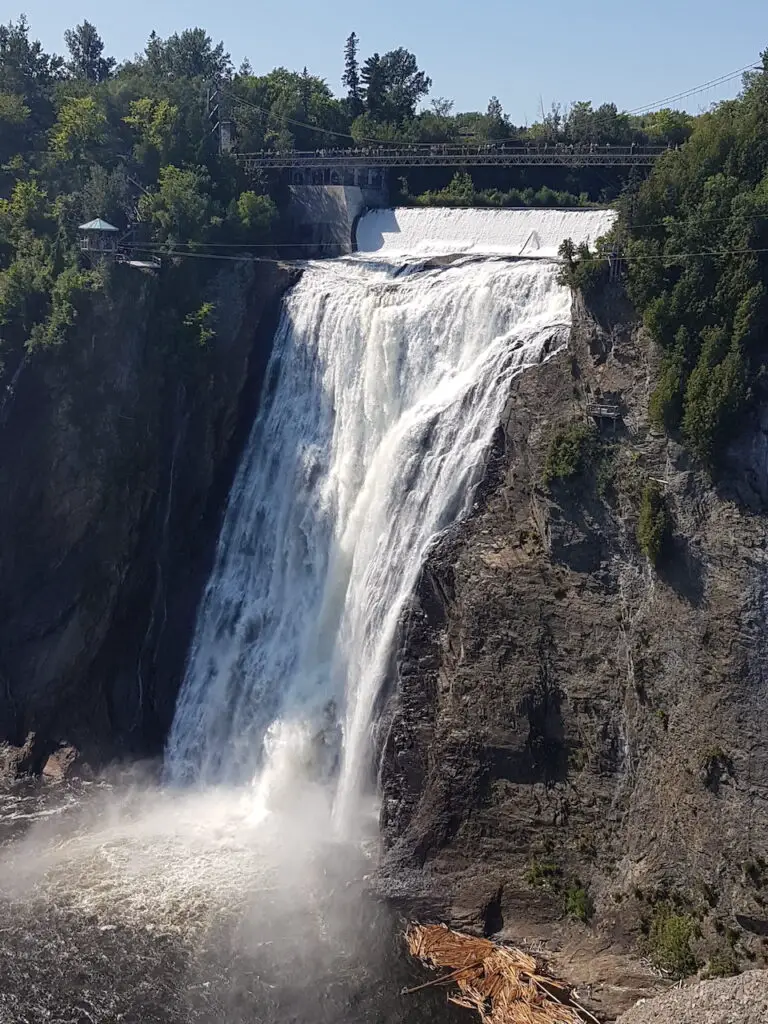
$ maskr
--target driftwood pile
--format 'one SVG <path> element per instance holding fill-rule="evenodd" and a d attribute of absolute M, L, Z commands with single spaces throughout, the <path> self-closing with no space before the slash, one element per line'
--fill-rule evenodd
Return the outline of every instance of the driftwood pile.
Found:
<path fill-rule="evenodd" d="M 457 985 L 460 994 L 448 997 L 451 1003 L 478 1011 L 483 1024 L 599 1024 L 595 1017 L 576 1003 L 568 988 L 540 973 L 535 959 L 520 950 L 450 930 L 442 925 L 427 926 L 414 924 L 408 927 L 405 938 L 410 954 L 432 968 L 449 968 L 449 973 L 407 992 L 438 985 Z"/>

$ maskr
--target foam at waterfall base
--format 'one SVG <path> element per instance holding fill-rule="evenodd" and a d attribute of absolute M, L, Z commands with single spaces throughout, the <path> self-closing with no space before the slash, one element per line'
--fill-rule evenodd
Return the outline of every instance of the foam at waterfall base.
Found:
<path fill-rule="evenodd" d="M 617 217 L 616 211 L 609 209 L 506 209 L 397 208 L 369 211 L 358 222 L 356 234 L 357 249 L 362 254 L 378 254 L 389 258 L 406 257 L 414 258 L 456 254 L 505 255 L 536 257 L 554 257 L 563 240 L 570 237 L 577 245 L 585 242 L 593 247 L 595 240 L 609 231 Z"/>

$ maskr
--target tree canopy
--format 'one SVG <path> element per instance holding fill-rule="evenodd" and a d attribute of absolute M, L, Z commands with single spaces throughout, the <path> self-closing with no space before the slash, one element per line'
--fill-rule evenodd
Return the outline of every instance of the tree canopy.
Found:
<path fill-rule="evenodd" d="M 764 394 L 766 375 L 766 333 L 768 318 L 768 50 L 762 56 L 762 69 L 746 75 L 743 96 L 721 104 L 688 124 L 690 135 L 685 145 L 662 156 L 645 182 L 622 199 L 623 222 L 626 226 L 630 294 L 665 356 L 661 380 L 651 400 L 651 414 L 659 425 L 680 432 L 700 457 L 715 468 L 750 407 Z M 656 116 L 676 131 L 680 119 L 663 110 Z"/>
<path fill-rule="evenodd" d="M 254 69 L 246 59 L 236 72 L 224 43 L 197 26 L 163 37 L 152 31 L 142 52 L 118 65 L 95 26 L 86 19 L 65 33 L 66 57 L 44 52 L 24 17 L 0 26 L 0 360 L 28 345 L 61 341 L 74 320 L 83 295 L 98 284 L 82 262 L 76 226 L 96 216 L 105 217 L 137 244 L 178 252 L 180 247 L 263 244 L 280 235 L 280 208 L 287 192 L 279 176 L 249 179 L 236 161 L 219 153 L 211 114 L 234 122 L 235 144 L 240 150 L 342 148 L 355 144 L 468 142 L 472 144 L 503 140 L 682 142 L 695 133 L 685 152 L 717 147 L 709 121 L 670 110 L 633 118 L 609 104 L 576 103 L 564 112 L 557 106 L 531 127 L 514 126 L 494 95 L 484 111 L 457 111 L 448 97 L 429 98 L 432 82 L 413 52 L 402 47 L 361 57 L 361 40 L 351 31 L 344 46 L 341 96 L 309 68 Z M 703 431 L 713 416 L 712 381 L 731 396 L 722 408 L 739 408 L 750 388 L 742 356 L 732 353 L 731 326 L 739 326 L 739 353 L 747 349 L 763 293 L 752 291 L 747 305 L 723 318 L 712 317 L 711 331 L 698 342 L 711 373 L 694 373 L 693 342 L 668 339 L 678 279 L 659 267 L 633 285 L 641 305 L 652 307 L 655 286 L 664 300 L 648 312 L 669 352 L 670 401 L 664 405 L 664 416 L 670 419 L 678 401 L 686 430 Z M 425 177 L 419 188 L 422 203 L 508 205 L 517 203 L 560 205 L 587 202 L 597 197 L 582 180 L 501 182 L 459 175 L 451 182 L 450 173 Z M 671 155 L 637 203 L 643 206 L 663 205 L 664 188 L 676 188 L 687 157 Z M 741 190 L 730 182 L 727 161 L 718 179 L 690 199 L 691 218 L 696 202 L 721 209 L 726 197 Z M 690 382 L 691 394 L 702 393 L 697 421 L 677 393 Z M 662 235 L 637 233 L 632 244 L 663 246 Z M 762 199 L 756 194 L 739 201 L 757 207 Z M 670 216 L 668 204 L 658 218 Z"/>

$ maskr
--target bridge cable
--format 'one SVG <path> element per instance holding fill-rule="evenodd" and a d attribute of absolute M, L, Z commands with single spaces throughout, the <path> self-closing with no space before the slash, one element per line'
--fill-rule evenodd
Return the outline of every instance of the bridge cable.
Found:
<path fill-rule="evenodd" d="M 630 116 L 653 112 L 656 109 L 673 102 L 684 99 L 718 85 L 724 84 L 736 78 L 750 70 L 759 70 L 760 66 L 753 63 L 739 69 L 682 92 L 668 96 L 660 100 L 650 104 L 625 111 Z"/>
<path fill-rule="evenodd" d="M 656 254 L 626 255 L 618 256 L 621 262 L 665 261 L 670 262 L 694 258 L 768 254 L 768 248 L 748 248 L 718 250 L 705 250 L 697 252 L 685 252 L 670 254 Z M 292 260 L 287 258 L 250 256 L 247 254 L 231 255 L 219 253 L 200 253 L 171 249 L 163 251 L 159 254 L 177 258 L 211 259 L 223 261 L 239 261 L 302 265 L 307 260 Z M 514 259 L 529 259 L 533 257 L 521 257 L 514 254 L 486 254 L 476 253 L 478 257 L 487 256 L 494 259 L 504 259 L 505 256 Z M 576 262 L 604 262 L 609 258 L 603 254 L 587 257 L 581 257 Z M 138 246 L 131 246 L 136 251 L 157 256 L 159 251 Z M 566 262 L 562 257 L 538 257 L 554 262 Z M 343 255 L 352 256 L 352 252 Z"/>

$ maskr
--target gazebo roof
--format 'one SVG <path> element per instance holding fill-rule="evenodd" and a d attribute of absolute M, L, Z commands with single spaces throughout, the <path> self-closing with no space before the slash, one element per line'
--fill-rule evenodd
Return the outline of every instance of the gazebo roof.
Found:
<path fill-rule="evenodd" d="M 79 226 L 78 231 L 104 232 L 113 232 L 117 233 L 119 229 L 100 218 L 97 218 Z"/>

